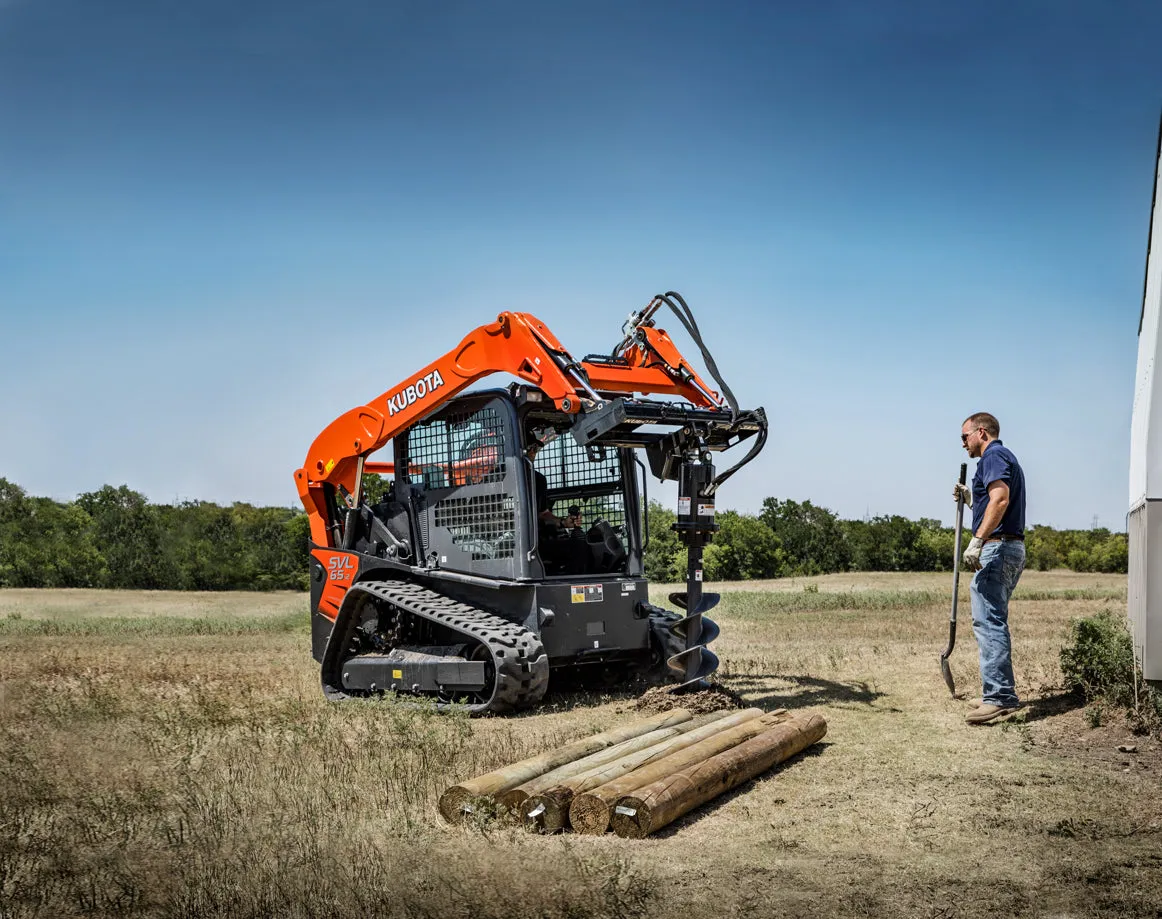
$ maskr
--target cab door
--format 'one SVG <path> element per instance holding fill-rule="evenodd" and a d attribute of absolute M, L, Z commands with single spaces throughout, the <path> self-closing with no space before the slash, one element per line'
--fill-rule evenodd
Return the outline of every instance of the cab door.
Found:
<path fill-rule="evenodd" d="M 404 440 L 406 475 L 416 497 L 422 564 L 427 567 L 504 579 L 520 578 L 528 567 L 530 506 L 525 493 L 523 459 L 519 447 L 515 414 L 511 401 L 500 394 L 460 398 L 441 411 L 410 428 Z"/>

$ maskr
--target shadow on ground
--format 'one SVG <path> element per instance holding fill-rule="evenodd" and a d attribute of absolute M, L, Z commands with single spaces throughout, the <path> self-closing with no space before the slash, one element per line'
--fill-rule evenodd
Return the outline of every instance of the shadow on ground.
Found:
<path fill-rule="evenodd" d="M 516 713 L 516 717 L 531 717 L 549 712 L 567 712 L 576 709 L 594 708 L 613 702 L 633 702 L 639 699 L 652 687 L 674 685 L 665 680 L 647 679 L 633 672 L 630 668 L 612 665 L 606 667 L 596 666 L 576 668 L 564 668 L 551 674 L 549 690 L 540 704 L 520 713 Z"/>
<path fill-rule="evenodd" d="M 741 694 L 747 705 L 771 710 L 780 708 L 795 709 L 827 705 L 836 706 L 852 705 L 871 706 L 887 694 L 874 689 L 865 681 L 832 681 L 806 675 L 768 674 L 751 674 L 743 676 L 733 676 L 723 682 L 725 686 Z M 770 689 L 771 682 L 781 684 L 778 689 Z M 899 711 L 893 708 L 888 711 Z"/>
<path fill-rule="evenodd" d="M 1043 695 L 1027 703 L 1023 708 L 1026 722 L 1031 722 L 1065 714 L 1085 706 L 1085 701 L 1081 694 L 1061 690 Z"/>

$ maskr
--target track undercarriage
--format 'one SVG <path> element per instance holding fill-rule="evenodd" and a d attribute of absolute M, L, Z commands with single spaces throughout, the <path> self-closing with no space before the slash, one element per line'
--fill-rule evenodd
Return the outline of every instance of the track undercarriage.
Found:
<path fill-rule="evenodd" d="M 365 581 L 350 588 L 358 594 L 345 623 L 346 645 L 331 639 L 323 663 L 324 693 L 333 699 L 386 692 L 412 693 L 434 698 L 440 705 L 459 704 L 471 713 L 507 712 L 534 704 L 544 696 L 549 680 L 549 661 L 539 637 L 526 628 L 422 586 L 402 581 Z"/>
<path fill-rule="evenodd" d="M 394 693 L 433 701 L 438 708 L 455 707 L 471 714 L 512 712 L 538 704 L 548 690 L 550 663 L 540 636 L 528 628 L 415 583 L 392 581 L 364 581 L 352 586 L 353 600 L 348 613 L 337 623 L 322 668 L 324 692 L 329 700 Z M 684 674 L 686 647 L 682 614 L 647 605 L 650 647 L 637 655 L 598 660 L 570 668 L 579 674 L 604 672 L 609 685 L 621 684 L 627 676 L 654 683 L 674 679 Z M 719 632 L 710 620 L 703 618 L 704 641 L 712 640 Z"/>

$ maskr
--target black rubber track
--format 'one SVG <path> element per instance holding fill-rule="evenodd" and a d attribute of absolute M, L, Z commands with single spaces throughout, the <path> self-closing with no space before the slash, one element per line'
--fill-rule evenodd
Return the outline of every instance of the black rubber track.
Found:
<path fill-rule="evenodd" d="M 379 604 L 385 604 L 400 612 L 433 622 L 486 647 L 491 656 L 495 677 L 492 694 L 486 702 L 455 706 L 473 714 L 502 713 L 537 704 L 545 694 L 549 680 L 549 661 L 539 636 L 524 627 L 416 584 L 402 581 L 366 581 L 353 584 L 350 590 L 369 594 Z M 443 703 L 438 707 L 454 707 Z"/>

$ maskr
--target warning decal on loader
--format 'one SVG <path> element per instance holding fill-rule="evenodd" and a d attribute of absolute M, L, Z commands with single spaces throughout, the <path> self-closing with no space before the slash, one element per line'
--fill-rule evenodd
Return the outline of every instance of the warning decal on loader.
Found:
<path fill-rule="evenodd" d="M 571 602 L 575 604 L 578 603 L 592 603 L 603 602 L 603 585 L 599 584 L 595 585 L 571 585 Z"/>

